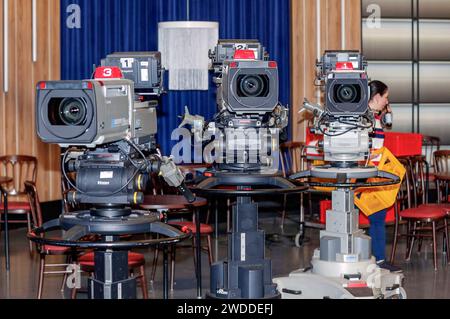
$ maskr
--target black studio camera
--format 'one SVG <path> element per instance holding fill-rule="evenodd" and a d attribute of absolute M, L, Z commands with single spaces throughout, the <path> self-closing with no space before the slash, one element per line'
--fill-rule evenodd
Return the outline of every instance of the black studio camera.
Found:
<path fill-rule="evenodd" d="M 369 91 L 368 86 L 368 79 L 366 71 L 367 64 L 362 55 L 356 51 L 325 51 L 321 61 L 318 65 L 319 69 L 319 79 L 325 81 L 326 103 L 325 109 L 329 114 L 337 116 L 352 115 L 356 116 L 366 114 L 368 110 Z"/>
<path fill-rule="evenodd" d="M 332 166 L 343 167 L 350 167 L 357 166 L 358 161 L 363 161 L 367 160 L 371 146 L 371 140 L 369 136 L 373 129 L 374 118 L 369 108 L 369 101 L 370 95 L 366 68 L 367 64 L 363 56 L 357 51 L 326 51 L 318 63 L 316 84 L 324 88 L 325 94 L 325 107 L 313 104 L 306 100 L 303 106 L 314 114 L 315 120 L 313 132 L 324 136 L 323 144 L 324 160 L 330 162 Z"/>
<path fill-rule="evenodd" d="M 264 48 L 257 40 L 220 40 L 216 48 L 210 54 L 215 74 L 213 79 L 218 88 L 216 97 L 217 111 L 213 121 L 207 122 L 200 116 L 192 116 L 187 109 L 181 126 L 190 125 L 196 140 L 209 141 L 214 135 L 217 154 L 211 162 L 215 163 L 217 169 L 236 171 L 260 171 L 275 164 L 272 158 L 273 148 L 266 152 L 267 146 L 278 145 L 280 132 L 284 133 L 288 123 L 289 110 L 279 103 L 279 90 L 278 67 L 276 61 L 270 61 Z"/>

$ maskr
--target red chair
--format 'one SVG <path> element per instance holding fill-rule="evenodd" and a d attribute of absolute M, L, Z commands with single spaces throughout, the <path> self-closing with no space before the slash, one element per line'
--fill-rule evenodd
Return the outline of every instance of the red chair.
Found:
<path fill-rule="evenodd" d="M 435 178 L 434 174 L 436 171 L 434 159 L 434 152 L 440 150 L 440 145 L 441 145 L 439 137 L 423 135 L 422 139 L 422 143 L 424 152 L 423 152 L 427 162 L 428 162 L 430 167 L 428 168 L 430 169 L 428 179 L 429 183 L 435 182 Z"/>
<path fill-rule="evenodd" d="M 450 173 L 450 150 L 439 150 L 434 152 L 434 170 L 436 174 L 446 173 Z M 436 179 L 436 185 L 438 197 L 438 203 L 447 202 L 449 201 L 448 190 L 448 181 Z"/>
<path fill-rule="evenodd" d="M 305 169 L 306 161 L 305 155 L 304 153 L 306 149 L 305 147 L 305 143 L 301 142 L 286 142 L 280 145 L 280 161 L 283 177 L 287 178 L 291 175 L 295 173 L 299 172 Z M 281 229 L 284 230 L 284 224 L 286 216 L 287 207 L 287 203 L 289 195 L 284 194 L 283 197 L 283 209 L 281 219 Z M 309 209 L 309 213 L 312 218 L 312 214 L 312 201 L 311 192 L 308 192 Z M 300 209 L 304 210 L 303 209 L 303 193 L 298 196 L 300 196 Z"/>
<path fill-rule="evenodd" d="M 36 184 L 37 168 L 38 163 L 36 158 L 31 156 L 16 155 L 6 156 L 0 157 L 0 176 L 8 176 L 13 178 L 13 182 L 9 184 L 5 184 L 4 187 L 8 193 L 8 216 L 15 215 L 25 215 L 27 220 L 13 219 L 9 219 L 7 223 L 16 224 L 27 224 L 27 228 L 28 232 L 31 231 L 32 226 L 31 209 L 24 186 L 25 181 L 30 181 Z M 0 214 L 4 213 L 3 205 L 0 206 Z M 33 245 L 30 241 L 30 253 L 32 253 Z"/>
<path fill-rule="evenodd" d="M 145 197 L 144 203 L 139 206 L 142 208 L 148 210 L 155 210 L 163 213 L 169 218 L 176 214 L 192 213 L 192 209 L 200 209 L 208 204 L 207 200 L 199 197 L 198 196 L 196 202 L 190 204 L 180 195 L 150 195 Z M 195 249 L 196 245 L 196 237 L 197 231 L 194 217 L 196 213 L 193 213 L 192 221 L 176 220 L 168 220 L 168 224 L 186 231 L 190 230 L 193 234 L 192 241 L 192 247 L 194 259 L 194 265 L 196 265 L 196 253 Z M 213 259 L 212 252 L 211 236 L 213 232 L 213 227 L 209 223 L 209 210 L 208 210 L 206 222 L 200 224 L 200 237 L 207 237 L 207 246 L 201 248 L 207 251 L 210 263 L 211 265 Z M 174 287 L 175 263 L 175 254 L 177 245 L 171 245 L 171 265 L 170 288 L 172 292 Z M 154 282 L 159 254 L 159 248 L 158 245 L 155 249 L 151 279 Z"/>
<path fill-rule="evenodd" d="M 212 248 L 212 242 L 211 237 L 215 229 L 209 224 L 209 209 L 208 211 L 205 223 L 200 223 L 200 237 L 206 237 L 207 241 L 207 245 L 201 248 L 208 253 L 208 257 L 210 265 L 211 265 L 213 261 Z M 196 236 L 197 232 L 195 220 L 194 215 L 192 221 L 169 221 L 168 224 L 173 226 L 177 226 L 182 229 L 184 228 L 189 230 L 193 233 L 192 240 L 192 244 L 193 250 L 196 245 Z M 195 252 L 194 254 L 194 264 L 195 262 Z"/>
<path fill-rule="evenodd" d="M 47 245 L 43 245 L 37 244 L 37 250 L 40 256 L 38 289 L 37 298 L 42 299 L 44 280 L 44 275 L 52 273 L 53 274 L 56 272 L 45 272 L 46 267 L 55 267 L 59 266 L 63 267 L 66 266 L 76 259 L 75 257 L 76 251 L 72 250 L 68 247 L 64 247 Z M 38 193 L 34 182 L 24 182 L 25 187 L 25 191 L 28 197 L 29 201 L 29 206 L 32 216 L 33 222 L 36 227 L 41 227 L 43 223 L 42 214 Z M 62 265 L 46 264 L 46 257 L 50 255 L 66 255 L 66 264 Z M 68 275 L 65 274 L 61 288 L 63 290 L 65 281 Z M 60 273 L 64 273 L 64 270 L 60 272 Z"/>
<path fill-rule="evenodd" d="M 445 246 L 449 248 L 449 242 L 447 218 L 447 210 L 437 205 L 426 205 L 426 193 L 421 190 L 425 189 L 424 185 L 426 178 L 423 174 L 426 162 L 424 158 L 416 157 L 413 158 L 400 160 L 407 170 L 402 186 L 399 192 L 397 203 L 394 207 L 396 211 L 396 221 L 394 237 L 394 241 L 391 253 L 391 262 L 393 265 L 397 245 L 399 237 L 407 237 L 407 249 L 406 260 L 410 260 L 415 241 L 419 238 L 419 251 L 420 251 L 423 238 L 432 238 L 433 244 L 433 253 L 434 269 L 437 270 L 437 232 L 442 230 L 445 240 Z M 400 220 L 407 222 L 407 232 L 403 234 L 398 232 Z M 417 207 L 421 200 L 423 204 Z"/>
<path fill-rule="evenodd" d="M 209 209 L 205 223 L 200 223 L 200 236 L 207 239 L 207 245 L 201 247 L 202 250 L 207 252 L 210 267 L 213 262 L 212 247 L 212 242 L 211 237 L 215 229 L 209 224 Z M 192 248 L 194 264 L 194 269 L 196 269 L 196 263 L 197 263 L 195 250 L 196 244 L 196 239 L 197 231 L 195 219 L 193 214 L 193 221 L 176 221 L 168 222 L 168 224 L 174 226 L 179 227 L 182 229 L 190 230 L 192 233 Z M 172 270 L 171 279 L 171 290 L 173 290 L 174 279 L 175 271 L 175 259 L 176 245 L 173 245 L 171 253 L 171 272 Z"/>

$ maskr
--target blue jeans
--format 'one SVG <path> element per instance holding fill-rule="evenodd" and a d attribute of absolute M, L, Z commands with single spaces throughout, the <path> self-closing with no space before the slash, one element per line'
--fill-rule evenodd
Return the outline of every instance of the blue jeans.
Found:
<path fill-rule="evenodd" d="M 369 216 L 370 226 L 369 231 L 369 235 L 372 240 L 372 253 L 375 257 L 377 261 L 385 260 L 386 235 L 385 221 L 387 213 L 386 209 L 375 213 Z"/>

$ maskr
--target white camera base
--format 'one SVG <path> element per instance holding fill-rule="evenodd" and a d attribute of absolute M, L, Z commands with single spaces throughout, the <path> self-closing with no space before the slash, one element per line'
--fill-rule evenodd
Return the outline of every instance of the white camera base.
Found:
<path fill-rule="evenodd" d="M 293 272 L 287 277 L 276 278 L 272 281 L 277 284 L 277 288 L 281 294 L 283 299 L 391 299 L 395 298 L 402 299 L 407 299 L 406 291 L 402 288 L 402 283 L 404 275 L 400 273 L 393 273 L 377 266 L 373 257 L 369 260 L 365 260 L 353 263 L 347 262 L 322 261 L 319 257 L 321 252 L 317 249 L 311 262 L 313 266 L 310 270 L 299 269 Z"/>

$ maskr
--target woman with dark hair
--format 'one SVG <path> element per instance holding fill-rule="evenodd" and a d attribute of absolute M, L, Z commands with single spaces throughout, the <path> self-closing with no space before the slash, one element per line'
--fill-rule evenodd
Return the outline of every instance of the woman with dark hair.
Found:
<path fill-rule="evenodd" d="M 383 127 L 388 125 L 390 121 L 386 119 L 386 114 L 391 114 L 392 111 L 389 105 L 389 90 L 387 85 L 380 81 L 373 81 L 369 83 L 370 93 L 369 108 L 374 113 L 375 121 L 374 130 L 372 134 L 372 148 L 375 150 L 382 148 L 384 144 L 384 132 Z M 401 269 L 386 262 L 385 258 L 386 238 L 386 228 L 385 221 L 387 212 L 387 208 L 371 215 L 368 217 L 370 222 L 369 235 L 372 240 L 372 252 L 376 259 L 378 265 L 393 272 L 400 272 Z M 381 157 L 381 155 L 371 159 L 374 164 L 378 164 Z"/>

